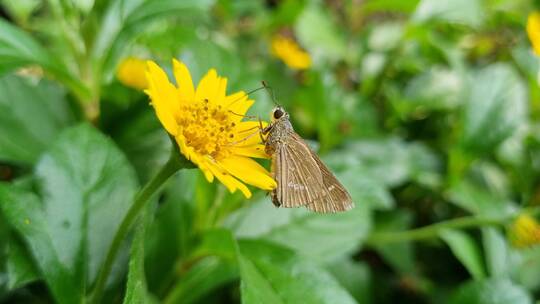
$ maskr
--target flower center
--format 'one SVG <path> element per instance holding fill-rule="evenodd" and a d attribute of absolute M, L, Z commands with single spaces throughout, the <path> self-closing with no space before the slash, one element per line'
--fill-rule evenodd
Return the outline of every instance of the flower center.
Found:
<path fill-rule="evenodd" d="M 230 118 L 230 113 L 219 105 L 214 104 L 206 100 L 191 102 L 187 105 L 182 106 L 181 111 L 181 116 L 178 120 L 178 124 L 182 127 L 182 131 L 187 145 L 194 148 L 197 153 L 204 155 L 209 155 L 216 159 L 226 158 L 229 153 L 225 147 L 236 139 L 234 133 L 236 125 Z"/>

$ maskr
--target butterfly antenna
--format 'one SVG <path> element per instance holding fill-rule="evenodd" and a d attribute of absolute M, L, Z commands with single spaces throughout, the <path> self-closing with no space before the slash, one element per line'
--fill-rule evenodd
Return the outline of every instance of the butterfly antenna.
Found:
<path fill-rule="evenodd" d="M 252 94 L 265 88 L 266 87 L 262 86 L 254 89 L 250 91 L 249 91 L 240 97 L 232 101 L 229 105 L 229 106 L 232 105 L 242 99 Z"/>
<path fill-rule="evenodd" d="M 263 80 L 264 81 L 261 81 L 263 88 L 265 88 L 271 99 L 273 103 L 277 106 L 279 106 L 279 105 L 276 101 L 275 96 L 273 90 L 270 86 L 268 86 L 267 82 Z"/>
<path fill-rule="evenodd" d="M 229 107 L 239 101 L 252 94 L 265 88 L 266 87 L 262 86 L 249 91 L 240 97 L 232 101 L 228 106 Z M 231 114 L 243 117 L 250 119 L 254 119 L 258 117 L 255 116 L 247 115 L 243 115 L 238 113 L 236 113 L 230 110 L 229 111 Z"/>

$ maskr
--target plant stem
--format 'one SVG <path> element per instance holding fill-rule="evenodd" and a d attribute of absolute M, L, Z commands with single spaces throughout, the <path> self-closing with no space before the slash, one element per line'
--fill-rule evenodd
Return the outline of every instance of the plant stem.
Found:
<path fill-rule="evenodd" d="M 445 229 L 463 229 L 490 226 L 503 226 L 515 219 L 519 215 L 517 214 L 511 214 L 506 216 L 494 218 L 495 217 L 475 216 L 470 216 L 453 219 L 448 220 L 422 227 L 405 231 L 385 232 L 387 231 L 372 233 L 365 242 L 365 244 L 372 246 L 384 244 L 424 240 L 438 237 L 439 233 Z M 519 214 L 527 214 L 534 216 L 540 215 L 540 206 L 530 206 L 522 209 Z"/>
<path fill-rule="evenodd" d="M 213 203 L 208 211 L 208 213 L 204 227 L 205 229 L 212 228 L 215 226 L 217 215 L 218 217 L 218 212 L 223 202 L 225 195 L 225 188 L 221 186 L 218 186 L 215 197 Z"/>
<path fill-rule="evenodd" d="M 366 241 L 367 244 L 372 245 L 378 245 L 390 243 L 424 240 L 437 237 L 442 230 L 447 229 L 460 229 L 484 226 L 494 226 L 503 225 L 507 222 L 508 218 L 492 218 L 473 216 L 469 216 L 467 217 L 457 218 L 433 224 L 428 226 L 406 231 L 390 232 L 381 232 L 373 233 Z"/>
<path fill-rule="evenodd" d="M 130 229 L 135 221 L 150 199 L 164 183 L 167 179 L 180 169 L 187 168 L 174 148 L 170 158 L 153 179 L 148 182 L 139 192 L 135 198 L 135 200 L 126 214 L 119 227 L 115 235 L 103 264 L 99 273 L 92 293 L 90 297 L 90 303 L 99 303 L 101 299 L 107 280 L 122 243 L 125 239 Z"/>
<path fill-rule="evenodd" d="M 98 123 L 100 113 L 100 109 L 99 98 L 98 100 L 94 100 L 88 101 L 82 100 L 81 102 L 81 106 L 82 106 L 85 118 L 91 123 L 95 125 L 99 124 Z"/>

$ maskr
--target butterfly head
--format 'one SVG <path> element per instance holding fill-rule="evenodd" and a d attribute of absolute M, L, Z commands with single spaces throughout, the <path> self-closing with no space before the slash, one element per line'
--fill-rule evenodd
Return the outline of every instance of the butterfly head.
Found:
<path fill-rule="evenodd" d="M 272 111 L 272 121 L 276 121 L 282 119 L 287 119 L 289 118 L 289 114 L 280 106 L 276 106 Z"/>

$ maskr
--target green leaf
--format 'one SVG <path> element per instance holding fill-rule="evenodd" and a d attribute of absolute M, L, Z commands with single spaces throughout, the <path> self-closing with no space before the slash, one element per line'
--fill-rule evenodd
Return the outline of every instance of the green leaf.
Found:
<path fill-rule="evenodd" d="M 401 0 L 369 0 L 362 4 L 362 8 L 365 12 L 367 14 L 374 12 L 384 12 L 393 11 L 398 12 L 409 13 L 413 12 L 419 0 L 409 0 L 405 1 Z"/>
<path fill-rule="evenodd" d="M 509 200 L 502 196 L 494 193 L 484 185 L 469 178 L 465 178 L 460 181 L 449 189 L 449 198 L 452 203 L 464 209 L 473 214 L 476 214 L 498 218 L 510 215 L 516 206 Z"/>
<path fill-rule="evenodd" d="M 450 304 L 459 304 L 463 303 L 472 304 L 505 304 L 509 303 L 516 304 L 532 304 L 533 301 L 527 291 L 520 286 L 514 284 L 510 281 L 505 279 L 490 279 L 486 280 L 469 282 L 461 286 L 454 294 L 451 298 Z"/>
<path fill-rule="evenodd" d="M 61 130 L 73 121 L 73 116 L 65 99 L 65 93 L 58 87 L 45 81 L 40 81 L 37 85 L 24 78 L 11 75 L 0 78 L 0 124 L 0 160 L 30 164 L 35 162 L 40 155 Z"/>
<path fill-rule="evenodd" d="M 407 85 L 405 92 L 406 100 L 398 105 L 408 112 L 421 111 L 452 110 L 461 104 L 463 99 L 463 89 L 465 85 L 462 76 L 456 71 L 441 67 L 436 66 L 412 78 L 412 79 Z"/>
<path fill-rule="evenodd" d="M 7 263 L 7 252 L 8 246 L 7 246 L 9 235 L 8 226 L 3 216 L 0 207 L 0 298 L 4 297 L 4 294 L 8 292 L 8 284 Z"/>
<path fill-rule="evenodd" d="M 519 284 L 529 290 L 537 290 L 540 286 L 540 246 L 536 246 L 525 250 L 519 250 L 512 251 L 510 256 L 512 263 L 507 266 L 511 271 L 511 277 Z"/>
<path fill-rule="evenodd" d="M 84 124 L 65 130 L 38 163 L 36 170 L 39 192 L 42 196 L 41 201 L 36 195 L 5 186 L 0 191 L 0 206 L 8 221 L 25 240 L 36 263 L 57 301 L 63 303 L 78 303 L 84 294 L 84 288 L 91 285 L 110 245 L 113 237 L 120 223 L 131 203 L 137 187 L 135 175 L 125 158 L 112 142 L 91 126 Z"/>
<path fill-rule="evenodd" d="M 234 263 L 215 256 L 209 256 L 202 259 L 192 266 L 189 270 L 182 278 L 166 298 L 165 303 L 199 303 L 203 297 L 220 286 L 231 282 L 238 279 L 238 266 Z"/>
<path fill-rule="evenodd" d="M 17 23 L 21 24 L 25 24 L 30 16 L 35 10 L 39 8 L 40 4 L 40 0 L 2 0 L 0 2 L 9 13 L 13 17 L 17 20 Z"/>
<path fill-rule="evenodd" d="M 510 260 L 510 253 L 505 236 L 497 229 L 488 227 L 482 229 L 482 238 L 488 272 L 491 277 L 501 277 L 508 276 L 510 272 L 509 265 L 511 265 Z"/>
<path fill-rule="evenodd" d="M 356 299 L 358 303 L 370 303 L 372 291 L 371 274 L 369 266 L 365 263 L 358 262 L 354 261 L 348 257 L 346 257 L 333 263 L 328 266 L 329 270 L 340 284 Z"/>
<path fill-rule="evenodd" d="M 351 96 L 341 89 L 336 79 L 323 72 L 312 70 L 305 76 L 305 87 L 297 90 L 295 95 L 291 98 L 295 100 L 299 107 L 298 117 L 304 116 L 304 123 L 306 128 L 315 128 L 317 129 L 321 150 L 326 150 L 342 141 L 342 137 L 336 131 L 338 124 L 342 122 L 343 115 L 346 111 L 344 108 L 344 103 L 351 103 Z M 324 74 L 328 76 L 323 78 Z"/>
<path fill-rule="evenodd" d="M 194 192 L 197 171 L 192 170 L 180 170 L 167 181 L 163 194 L 165 199 L 158 207 L 154 215 L 154 219 L 148 230 L 146 242 L 146 260 L 145 262 L 147 274 L 149 290 L 161 290 L 170 276 L 176 276 L 176 271 L 175 266 L 178 260 L 186 258 L 191 252 L 194 245 L 194 241 L 196 233 L 193 229 L 194 215 L 194 208 L 191 203 Z"/>
<path fill-rule="evenodd" d="M 285 303 L 280 297 L 277 290 L 275 290 L 271 283 L 267 279 L 250 260 L 241 255 L 238 256 L 242 280 L 241 284 L 242 304 L 258 303 L 263 304 L 271 304 L 275 303 L 278 304 Z"/>
<path fill-rule="evenodd" d="M 467 25 L 471 27 L 480 27 L 484 21 L 485 13 L 480 0 L 422 0 L 417 7 L 412 18 L 416 22 L 424 22 L 430 20 L 434 20 L 447 22 Z"/>
<path fill-rule="evenodd" d="M 82 280 L 77 279 L 71 268 L 63 263 L 59 257 L 50 234 L 50 229 L 47 223 L 42 204 L 37 196 L 24 190 L 4 184 L 0 184 L 0 208 L 6 219 L 13 228 L 24 238 L 25 242 L 32 254 L 34 260 L 45 280 L 55 299 L 59 303 L 76 303 L 80 302 L 83 296 L 82 285 L 81 287 Z"/>
<path fill-rule="evenodd" d="M 460 231 L 447 229 L 440 232 L 440 236 L 448 245 L 454 254 L 460 261 L 475 279 L 481 279 L 485 277 L 485 272 L 482 257 L 479 249 L 473 238 L 472 238 L 465 233 Z"/>
<path fill-rule="evenodd" d="M 214 0 L 185 0 L 181 1 L 173 0 L 117 0 L 111 2 L 105 13 L 98 32 L 91 53 L 92 58 L 97 61 L 99 66 L 103 67 L 107 77 L 111 76 L 117 62 L 124 51 L 126 46 L 142 33 L 151 21 L 161 20 L 167 16 L 176 16 L 184 14 L 188 14 L 194 10 L 208 10 L 213 4 Z"/>
<path fill-rule="evenodd" d="M 500 63 L 489 66 L 478 71 L 471 81 L 471 92 L 464 111 L 462 145 L 471 152 L 483 153 L 490 152 L 504 140 L 514 133 L 519 125 L 526 122 L 527 116 L 527 103 L 526 90 L 522 81 L 513 68 L 507 65 Z"/>
<path fill-rule="evenodd" d="M 365 175 L 364 177 L 362 168 L 358 168 L 356 167 L 337 174 L 339 180 L 349 192 L 353 201 L 357 204 L 366 204 L 375 209 L 388 210 L 395 206 L 395 202 L 388 188 L 386 188 L 384 184 Z"/>
<path fill-rule="evenodd" d="M 171 142 L 163 128 L 157 119 L 155 112 L 149 108 L 145 108 L 139 115 L 131 115 L 119 125 L 113 137 L 119 146 L 124 152 L 137 171 L 139 177 L 142 182 L 150 180 L 167 160 L 170 154 L 171 148 Z"/>
<path fill-rule="evenodd" d="M 92 9 L 95 4 L 96 0 L 70 0 L 72 6 L 78 10 L 84 15 L 88 14 Z"/>
<path fill-rule="evenodd" d="M 193 80 L 196 83 L 202 79 L 209 69 L 219 67 L 219 73 L 228 77 L 227 91 L 232 93 L 236 90 L 242 90 L 251 85 L 247 83 L 253 83 L 251 86 L 257 86 L 261 84 L 257 82 L 253 82 L 253 77 L 258 77 L 245 72 L 249 69 L 243 63 L 241 57 L 239 57 L 238 50 L 227 48 L 206 40 L 193 40 L 184 48 L 180 56 L 181 60 L 188 66 Z"/>
<path fill-rule="evenodd" d="M 93 127 L 83 124 L 64 131 L 48 152 L 37 164 L 36 175 L 40 181 L 40 188 L 53 242 L 63 262 L 74 270 L 79 264 L 80 250 L 87 250 L 86 278 L 89 283 L 93 281 L 111 243 L 115 233 L 130 205 L 137 189 L 137 181 L 133 170 L 124 156 L 110 139 L 106 138 Z"/>
<path fill-rule="evenodd" d="M 11 238 L 8 243 L 7 258 L 6 266 L 7 270 L 8 284 L 8 289 L 16 289 L 29 283 L 39 279 L 39 274 L 30 255 L 24 245 L 17 238 Z"/>
<path fill-rule="evenodd" d="M 368 204 L 370 207 L 385 210 L 392 208 L 395 203 L 393 198 L 389 191 L 390 186 L 395 186 L 412 177 L 422 184 L 435 185 L 439 183 L 439 161 L 432 151 L 424 145 L 416 143 L 406 144 L 395 139 L 379 139 L 373 140 L 359 141 L 348 145 L 345 150 L 337 150 L 323 157 L 326 162 L 334 171 L 340 181 L 350 193 L 354 202 L 358 204 Z"/>
<path fill-rule="evenodd" d="M 530 51 L 530 45 L 528 41 L 522 44 L 519 44 L 512 48 L 511 52 L 512 58 L 515 62 L 517 66 L 521 70 L 528 76 L 528 78 L 536 82 L 539 66 L 540 68 L 540 61 L 538 57 L 535 53 Z"/>
<path fill-rule="evenodd" d="M 366 81 L 370 81 L 369 86 L 364 85 L 363 92 L 366 92 L 366 96 L 372 90 L 377 77 L 379 77 L 384 70 L 384 68 L 388 60 L 388 56 L 381 52 L 369 52 L 362 57 L 362 62 L 360 72 L 360 77 Z"/>
<path fill-rule="evenodd" d="M 240 249 L 239 259 L 242 281 L 241 285 L 242 303 L 246 304 L 255 303 L 346 303 L 357 303 L 354 299 L 331 275 L 322 268 L 306 259 L 298 257 L 290 250 L 268 243 L 260 241 L 240 241 L 239 245 Z"/>
<path fill-rule="evenodd" d="M 273 15 L 272 18 L 272 28 L 278 28 L 283 26 L 287 26 L 293 23 L 306 5 L 305 1 L 286 0 L 280 3 Z"/>
<path fill-rule="evenodd" d="M 355 208 L 348 212 L 333 214 L 319 214 L 299 208 L 275 208 L 268 199 L 264 198 L 260 201 L 241 211 L 229 219 L 229 226 L 233 227 L 237 237 L 256 237 L 275 242 L 293 249 L 301 254 L 322 261 L 327 261 L 351 253 L 360 246 L 366 237 L 371 225 L 368 206 L 358 202 Z"/>
<path fill-rule="evenodd" d="M 193 254 L 196 256 L 200 256 L 213 255 L 232 260 L 236 258 L 237 249 L 236 246 L 236 242 L 231 232 L 227 229 L 214 229 L 206 231 L 203 235 L 199 245 Z"/>
<path fill-rule="evenodd" d="M 134 238 L 131 245 L 131 249 L 128 274 L 127 279 L 126 291 L 123 302 L 125 304 L 152 303 L 153 300 L 150 295 L 147 289 L 144 260 L 145 260 L 145 236 L 147 227 L 150 223 L 149 208 L 147 207 L 143 212 L 142 216 L 139 219 L 138 226 L 136 229 Z"/>
<path fill-rule="evenodd" d="M 334 62 L 347 56 L 347 48 L 345 40 L 342 33 L 333 21 L 327 11 L 320 6 L 316 5 L 308 5 L 298 18 L 294 28 L 300 42 L 309 52 L 312 57 L 312 61 L 315 65 L 323 59 Z M 316 31 L 312 30 L 317 27 Z"/>
<path fill-rule="evenodd" d="M 81 94 L 87 94 L 88 92 L 78 77 L 73 77 L 64 65 L 56 59 L 60 56 L 54 56 L 44 48 L 31 36 L 20 29 L 5 21 L 0 18 L 0 75 L 17 68 L 29 65 L 36 64 L 42 67 L 48 72 L 70 87 L 75 92 Z"/>
<path fill-rule="evenodd" d="M 403 35 L 404 25 L 400 23 L 396 22 L 390 22 L 377 25 L 369 35 L 368 42 L 368 46 L 371 50 L 379 52 L 385 52 L 397 47 Z"/>
<path fill-rule="evenodd" d="M 434 150 L 424 143 L 416 142 L 410 144 L 408 148 L 409 156 L 409 163 L 411 179 L 420 185 L 437 190 L 438 190 L 442 183 L 443 173 L 443 163 L 441 157 Z"/>
<path fill-rule="evenodd" d="M 380 244 L 376 244 L 374 248 L 390 266 L 400 273 L 410 275 L 416 272 L 414 248 L 410 242 L 396 242 L 398 243 Z M 381 214 L 376 218 L 374 231 L 375 233 L 382 232 L 404 231 L 410 228 L 413 220 L 412 214 L 403 210 L 395 210 L 388 213 Z"/>
<path fill-rule="evenodd" d="M 176 270 L 175 275 L 180 271 L 183 279 L 179 280 L 171 293 L 167 296 L 166 303 L 177 303 L 181 300 L 182 303 L 191 303 L 195 302 L 220 286 L 233 280 L 238 278 L 237 251 L 237 244 L 231 232 L 225 229 L 215 229 L 204 232 L 200 245 L 188 256 L 181 260 L 180 264 L 175 265 Z"/>
<path fill-rule="evenodd" d="M 2 19 L 0 22 L 0 73 L 4 73 L 13 69 L 30 64 L 50 65 L 54 60 L 41 45 L 25 32 Z"/>
<path fill-rule="evenodd" d="M 411 174 L 411 165 L 415 162 L 411 162 L 413 156 L 409 150 L 409 145 L 401 139 L 392 137 L 390 138 L 383 138 L 360 140 L 349 143 L 343 150 L 336 150 L 324 157 L 326 163 L 337 172 L 344 171 L 351 169 L 358 170 L 363 175 L 387 186 L 397 186 L 409 179 Z"/>

